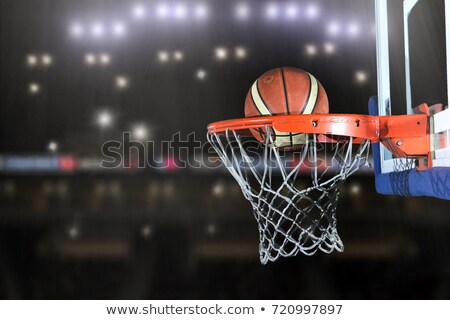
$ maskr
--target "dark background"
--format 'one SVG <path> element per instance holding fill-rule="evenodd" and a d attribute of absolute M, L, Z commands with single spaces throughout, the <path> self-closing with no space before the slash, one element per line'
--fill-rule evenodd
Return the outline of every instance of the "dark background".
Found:
<path fill-rule="evenodd" d="M 334 299 L 450 298 L 450 217 L 447 202 L 431 198 L 408 198 L 376 194 L 372 172 L 364 171 L 350 178 L 344 186 L 337 211 L 338 229 L 346 247 L 344 253 L 302 255 L 261 266 L 257 257 L 258 236 L 250 205 L 243 197 L 236 182 L 223 169 L 127 169 L 107 170 L 99 167 L 101 144 L 110 139 L 120 139 L 123 133 L 140 125 L 148 130 L 150 139 L 157 143 L 169 139 L 178 131 L 184 137 L 193 132 L 204 144 L 207 123 L 242 116 L 245 96 L 252 83 L 261 74 L 273 67 L 294 66 L 307 70 L 318 78 L 326 89 L 330 102 L 330 113 L 367 113 L 367 99 L 376 93 L 376 66 L 373 0 L 310 1 L 205 1 L 201 2 L 141 1 L 147 12 L 142 19 L 133 18 L 133 3 L 126 1 L 44 1 L 8 0 L 0 3 L 1 30 L 0 79 L 0 298 L 36 299 L 134 299 L 222 298 L 273 299 Z M 411 28 L 413 72 L 413 104 L 447 102 L 446 93 L 443 0 L 426 1 Z M 390 11 L 393 113 L 404 113 L 404 73 L 401 1 L 391 1 Z M 10 157 L 56 159 L 57 167 L 7 169 Z M 84 56 L 88 54 L 110 54 L 110 65 L 86 65 Z M 30 54 L 40 59 L 43 53 L 52 56 L 52 65 L 27 65 Z M 112 124 L 106 128 L 99 128 L 97 115 L 106 110 L 112 116 Z M 115 21 L 121 21 L 126 28 L 124 36 L 116 37 L 110 29 Z M 156 13 L 158 3 L 168 3 L 169 17 L 160 20 Z M 114 85 L 114 78 L 123 74 L 129 81 L 128 87 L 119 91 Z M 245 19 L 238 19 L 235 9 L 243 3 L 247 4 L 250 15 Z M 228 48 L 228 58 L 219 62 L 214 55 L 216 47 Z M 94 23 L 104 24 L 104 34 L 97 38 L 90 33 Z M 194 16 L 198 4 L 203 4 L 209 14 L 203 19 Z M 299 5 L 296 18 L 288 19 L 285 10 L 291 5 Z M 184 19 L 176 18 L 177 3 L 183 3 L 187 11 Z M 75 22 L 85 29 L 79 38 L 70 33 Z M 246 57 L 238 60 L 233 54 L 236 47 L 245 47 Z M 267 7 L 276 6 L 279 14 L 271 20 L 267 16 Z M 162 63 L 157 58 L 161 50 L 170 53 L 170 61 Z M 28 91 L 30 83 L 39 83 L 40 91 L 34 95 Z M 183 61 L 174 61 L 173 51 L 183 51 Z M 335 22 L 341 27 L 338 33 L 330 33 L 330 25 Z M 325 53 L 325 43 L 334 45 L 335 53 Z M 199 69 L 206 71 L 205 79 L 195 77 Z M 308 46 L 317 48 L 315 54 L 308 54 Z M 311 15 L 313 3 L 317 8 L 317 16 Z"/>

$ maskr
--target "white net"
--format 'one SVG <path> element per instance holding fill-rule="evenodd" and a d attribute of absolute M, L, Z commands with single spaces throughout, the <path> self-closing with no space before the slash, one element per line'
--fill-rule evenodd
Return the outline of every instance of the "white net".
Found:
<path fill-rule="evenodd" d="M 300 252 L 311 256 L 319 250 L 330 254 L 334 249 L 342 253 L 344 247 L 337 231 L 336 209 L 340 184 L 363 165 L 367 165 L 370 141 L 363 141 L 360 145 L 352 144 L 352 138 L 342 138 L 332 145 L 331 160 L 318 156 L 323 149 L 317 134 L 305 134 L 305 144 L 295 151 L 285 152 L 274 146 L 274 136 L 266 126 L 265 142 L 260 153 L 255 152 L 254 145 L 249 145 L 236 131 L 228 130 L 221 134 L 208 134 L 208 139 L 226 167 L 239 184 L 246 199 L 251 203 L 258 226 L 260 241 L 259 250 L 261 263 L 265 264 L 269 261 L 274 261 L 281 257 L 291 257 Z M 306 168 L 310 173 L 310 180 L 302 174 Z M 286 161 L 286 155 L 290 155 L 290 160 Z"/>
<path fill-rule="evenodd" d="M 393 192 L 396 194 L 407 196 L 410 196 L 409 189 L 409 174 L 411 169 L 415 168 L 415 160 L 406 158 L 393 158 L 393 172 L 390 173 L 390 179 Z"/>

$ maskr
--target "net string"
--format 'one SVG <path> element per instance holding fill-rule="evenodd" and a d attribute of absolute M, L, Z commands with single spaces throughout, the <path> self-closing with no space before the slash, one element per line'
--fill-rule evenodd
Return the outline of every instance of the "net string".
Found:
<path fill-rule="evenodd" d="M 339 171 L 327 180 L 326 176 L 330 170 L 330 165 L 319 174 L 317 151 L 318 138 L 316 134 L 305 134 L 305 142 L 302 148 L 298 163 L 289 171 L 280 155 L 280 150 L 275 146 L 274 139 L 269 127 L 265 127 L 266 131 L 262 154 L 263 168 L 262 172 L 258 172 L 256 165 L 248 153 L 242 139 L 236 131 L 226 130 L 224 135 L 215 134 L 208 134 L 208 139 L 227 169 L 238 182 L 245 197 L 252 205 L 254 215 L 258 225 L 260 241 L 259 249 L 261 262 L 265 264 L 269 261 L 274 261 L 281 257 L 289 257 L 301 252 L 309 256 L 320 250 L 329 254 L 334 250 L 343 251 L 343 244 L 336 230 L 337 223 L 335 213 L 339 192 L 338 185 L 367 162 L 370 142 L 366 141 L 360 144 L 358 150 L 354 153 L 352 139 L 342 139 L 335 144 L 331 163 L 339 167 Z M 296 185 L 301 169 L 307 158 L 311 164 L 311 185 L 300 190 Z M 274 162 L 280 171 L 282 182 L 278 184 L 274 183 Z"/>

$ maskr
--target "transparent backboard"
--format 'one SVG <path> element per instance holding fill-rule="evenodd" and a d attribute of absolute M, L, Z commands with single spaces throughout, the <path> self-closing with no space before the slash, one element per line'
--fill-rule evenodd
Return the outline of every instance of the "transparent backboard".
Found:
<path fill-rule="evenodd" d="M 448 99 L 450 91 L 450 0 L 375 0 L 378 92 L 378 115 L 405 114 L 414 114 L 414 107 L 426 102 L 430 107 L 441 102 L 442 106 L 437 106 L 440 111 L 433 114 L 430 122 L 431 142 L 433 167 L 450 167 L 450 109 L 448 109 Z M 414 161 L 406 159 L 394 159 L 387 149 L 380 145 L 379 156 L 373 160 L 379 166 L 382 174 L 397 171 L 401 168 L 408 169 L 415 167 Z"/>
<path fill-rule="evenodd" d="M 380 193 L 407 196 L 428 196 L 450 200 L 450 110 L 448 106 L 450 87 L 450 0 L 375 0 L 378 95 L 369 99 L 369 114 L 376 115 L 414 114 L 416 107 L 424 103 L 430 106 L 430 118 L 429 123 L 431 159 L 427 159 L 428 168 L 424 171 L 415 169 L 415 161 L 407 158 L 393 158 L 391 153 L 379 142 L 372 145 L 374 164 L 376 190 Z"/>

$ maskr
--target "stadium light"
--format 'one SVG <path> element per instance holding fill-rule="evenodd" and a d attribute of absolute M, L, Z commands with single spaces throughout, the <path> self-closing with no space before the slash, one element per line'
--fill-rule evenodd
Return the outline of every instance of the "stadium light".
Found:
<path fill-rule="evenodd" d="M 114 35 L 118 37 L 122 37 L 125 34 L 126 30 L 125 25 L 121 22 L 115 22 L 113 25 L 112 30 Z"/>
<path fill-rule="evenodd" d="M 359 35 L 360 29 L 359 25 L 355 22 L 351 22 L 348 26 L 347 28 L 347 32 L 350 37 L 355 37 Z"/>
<path fill-rule="evenodd" d="M 319 14 L 319 7 L 318 9 L 317 5 L 310 3 L 306 8 L 306 16 L 310 19 L 316 19 Z"/>
<path fill-rule="evenodd" d="M 240 59 L 245 59 L 247 55 L 247 52 L 245 48 L 243 47 L 236 47 L 235 50 L 235 55 L 237 59 L 242 60 Z"/>
<path fill-rule="evenodd" d="M 122 90 L 128 87 L 129 83 L 129 81 L 127 77 L 123 76 L 117 76 L 115 79 L 115 84 L 118 89 Z"/>
<path fill-rule="evenodd" d="M 316 46 L 312 44 L 308 44 L 307 46 L 306 44 L 305 50 L 307 55 L 309 56 L 313 56 L 317 54 L 317 48 Z"/>
<path fill-rule="evenodd" d="M 139 140 L 143 140 L 147 138 L 148 136 L 148 128 L 143 125 L 138 125 L 133 128 L 132 133 L 135 138 Z"/>
<path fill-rule="evenodd" d="M 207 6 L 203 4 L 199 4 L 195 7 L 194 12 L 194 14 L 197 19 L 202 20 L 206 19 L 208 17 L 209 11 Z"/>
<path fill-rule="evenodd" d="M 96 63 L 96 59 L 97 60 L 95 55 L 91 53 L 86 53 L 84 59 L 86 64 L 89 65 L 93 65 Z"/>
<path fill-rule="evenodd" d="M 104 34 L 104 26 L 100 23 L 96 23 L 92 25 L 92 27 L 91 31 L 93 36 L 98 38 L 103 36 Z"/>
<path fill-rule="evenodd" d="M 336 49 L 334 44 L 330 42 L 328 42 L 324 44 L 324 52 L 327 54 L 331 54 L 335 53 L 335 51 Z"/>
<path fill-rule="evenodd" d="M 179 61 L 183 60 L 184 56 L 183 52 L 179 51 L 175 51 L 173 54 L 173 57 L 175 61 Z"/>
<path fill-rule="evenodd" d="M 29 93 L 33 95 L 39 93 L 41 89 L 40 90 L 40 85 L 38 83 L 32 82 L 34 83 L 30 83 L 28 87 Z"/>
<path fill-rule="evenodd" d="M 166 51 L 160 51 L 159 53 L 158 51 L 158 56 L 157 58 L 160 63 L 165 63 L 169 61 L 170 60 L 170 56 L 168 52 Z"/>
<path fill-rule="evenodd" d="M 52 64 L 53 63 L 53 59 L 51 55 L 47 54 L 43 54 L 41 57 L 42 64 L 46 66 L 48 66 Z"/>
<path fill-rule="evenodd" d="M 289 3 L 286 8 L 286 17 L 289 19 L 295 19 L 298 15 L 298 6 L 294 3 Z"/>
<path fill-rule="evenodd" d="M 158 18 L 163 19 L 167 18 L 169 14 L 169 9 L 166 3 L 161 3 L 157 5 L 156 10 L 156 14 Z"/>
<path fill-rule="evenodd" d="M 104 65 L 109 65 L 111 61 L 111 59 L 110 55 L 106 53 L 101 53 L 103 54 L 100 54 L 98 58 L 101 64 Z"/>
<path fill-rule="evenodd" d="M 212 235 L 211 236 L 215 234 L 217 231 L 217 227 L 213 224 L 209 224 L 206 229 L 206 233 L 207 231 L 208 235 Z"/>
<path fill-rule="evenodd" d="M 359 184 L 357 183 L 353 183 L 350 187 L 350 192 L 354 195 L 358 195 L 360 192 L 361 188 Z"/>
<path fill-rule="evenodd" d="M 223 195 L 225 191 L 225 187 L 223 183 L 223 182 L 218 181 L 220 182 L 215 183 L 212 188 L 212 192 L 214 196 L 218 196 L 219 197 Z"/>
<path fill-rule="evenodd" d="M 146 15 L 146 8 L 141 4 L 137 4 L 133 6 L 132 10 L 132 14 L 134 17 L 135 18 L 139 20 L 143 19 Z"/>
<path fill-rule="evenodd" d="M 268 3 L 265 10 L 266 17 L 270 20 L 273 20 L 277 18 L 279 14 L 279 8 L 277 4 L 275 3 Z"/>
<path fill-rule="evenodd" d="M 174 9 L 174 17 L 179 20 L 182 20 L 186 18 L 187 14 L 187 10 L 184 4 L 177 4 Z"/>
<path fill-rule="evenodd" d="M 112 125 L 113 118 L 111 114 L 111 113 L 105 110 L 100 112 L 99 112 L 97 116 L 97 124 L 102 128 L 106 128 Z"/>
<path fill-rule="evenodd" d="M 247 3 L 240 3 L 236 5 L 235 9 L 235 13 L 236 17 L 240 20 L 246 20 L 249 18 L 250 14 L 250 9 Z"/>
<path fill-rule="evenodd" d="M 77 38 L 82 36 L 84 33 L 84 29 L 82 25 L 78 23 L 73 23 L 70 27 L 69 31 L 72 36 L 77 37 Z"/>
<path fill-rule="evenodd" d="M 339 34 L 341 30 L 341 27 L 339 23 L 335 21 L 334 21 L 330 23 L 327 28 L 327 33 L 331 36 L 335 36 Z"/>
<path fill-rule="evenodd" d="M 47 146 L 47 149 L 51 152 L 55 152 L 57 151 L 59 146 L 58 147 L 58 143 L 54 141 L 50 141 Z"/>
<path fill-rule="evenodd" d="M 201 69 L 200 69 L 196 71 L 196 78 L 200 80 L 204 80 L 206 78 L 207 74 L 205 70 Z"/>
<path fill-rule="evenodd" d="M 26 57 L 27 65 L 32 67 L 33 66 L 37 65 L 38 61 L 37 57 L 35 55 L 31 55 L 31 54 Z"/>
<path fill-rule="evenodd" d="M 80 233 L 79 228 L 77 226 L 73 225 L 74 226 L 69 227 L 66 232 L 67 232 L 67 236 L 71 239 L 74 240 L 78 238 Z"/>
<path fill-rule="evenodd" d="M 153 232 L 153 231 L 152 227 L 148 224 L 144 224 L 146 225 L 143 225 L 140 232 L 142 237 L 145 239 L 147 239 L 152 236 Z"/>
<path fill-rule="evenodd" d="M 355 72 L 355 78 L 358 83 L 363 83 L 367 82 L 368 78 L 368 76 L 366 72 L 360 70 Z"/>
<path fill-rule="evenodd" d="M 223 60 L 227 59 L 228 55 L 228 52 L 226 48 L 222 47 L 219 47 L 215 49 L 215 56 L 217 60 Z"/>

